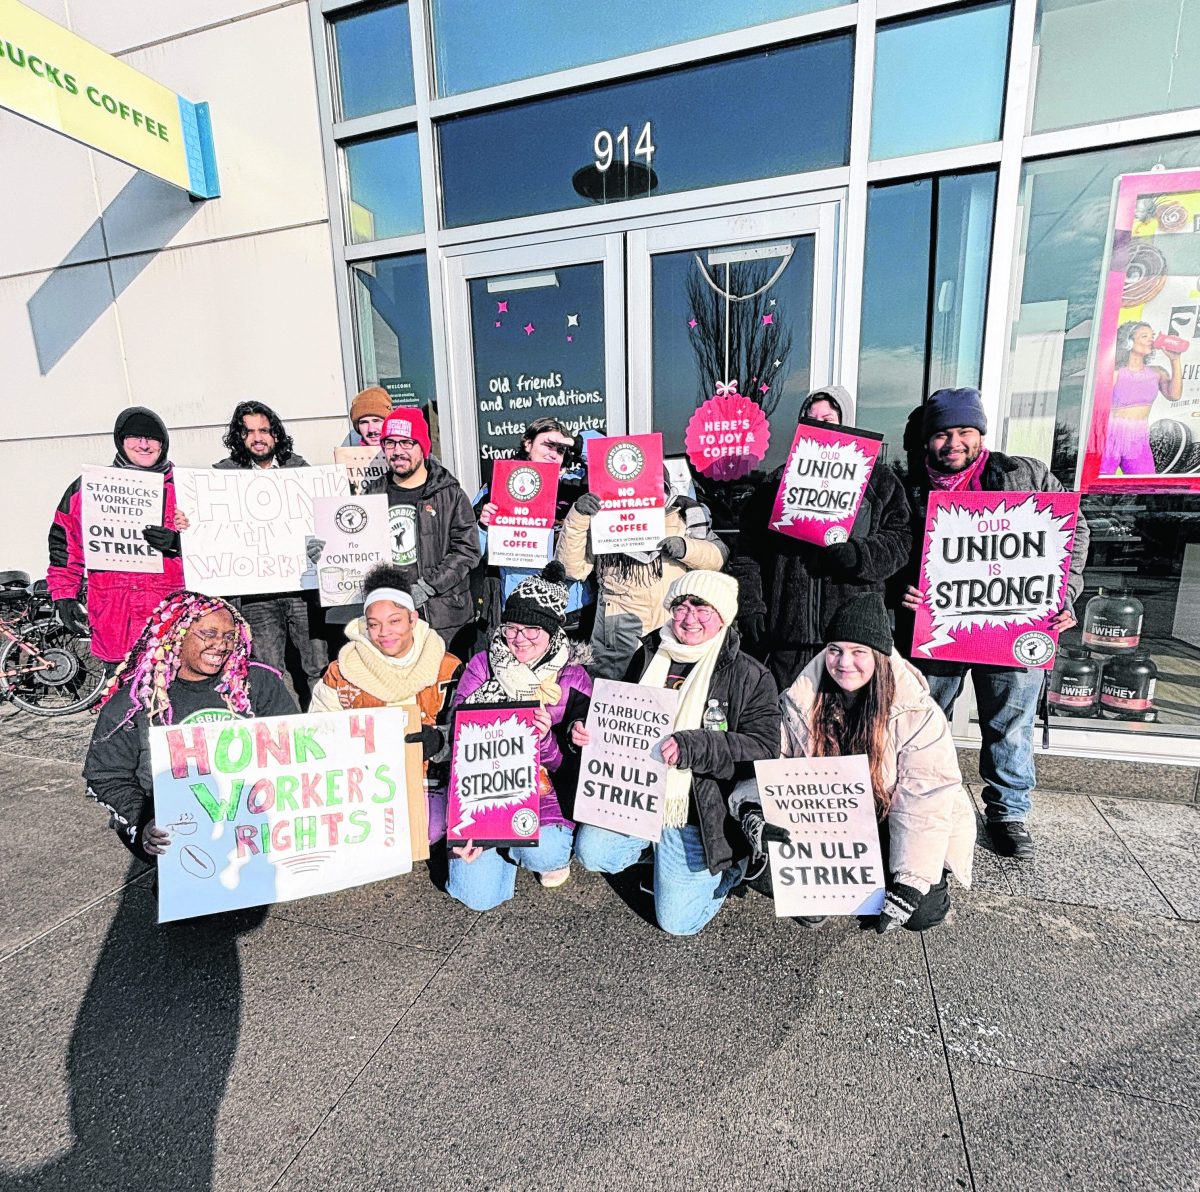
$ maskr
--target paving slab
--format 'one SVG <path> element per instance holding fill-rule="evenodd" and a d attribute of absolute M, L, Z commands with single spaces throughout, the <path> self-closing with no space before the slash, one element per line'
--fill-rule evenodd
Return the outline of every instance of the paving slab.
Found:
<path fill-rule="evenodd" d="M 1196 976 L 1200 971 L 1200 931 L 1194 925 L 1150 915 L 1139 916 L 981 894 L 961 902 L 953 929 L 924 935 L 950 1059 L 995 1065 L 1128 1095 L 1152 1097 L 1164 1103 L 1194 1107 L 1200 1099 L 1200 1009 L 1195 996 Z"/>
<path fill-rule="evenodd" d="M 1059 794 L 1043 797 L 1035 796 L 1028 824 L 1036 845 L 1036 858 L 1031 862 L 1019 862 L 1007 857 L 999 859 L 1013 894 L 1037 899 L 1146 914 L 1176 917 L 1172 908 L 1092 802 L 1084 795 Z M 977 856 L 992 849 L 981 826 Z M 981 817 L 983 812 L 980 786 L 969 786 Z"/>
<path fill-rule="evenodd" d="M 62 717 L 39 717 L 9 704 L 0 704 L 0 750 L 20 757 L 35 757 L 76 763 L 76 775 L 82 766 L 95 722 L 91 711 Z"/>
<path fill-rule="evenodd" d="M 1097 808 L 1179 916 L 1200 921 L 1200 808 L 1185 806 L 1167 806 L 1150 802 L 1110 799 L 1093 799 Z"/>
<path fill-rule="evenodd" d="M 522 880 L 515 903 L 483 917 L 280 1182 L 282 1189 L 377 1188 L 404 1186 L 627 1188 L 725 1185 L 734 1172 L 741 1187 L 786 1188 L 888 1185 L 896 1170 L 915 1161 L 930 1187 L 966 1186 L 966 1171 L 919 939 L 907 933 L 880 938 L 841 921 L 815 933 L 774 918 L 772 904 L 756 896 L 732 900 L 698 938 L 672 940 L 633 911 L 602 878 L 586 874 L 554 893 Z M 907 1090 L 905 1098 L 879 1098 L 879 1083 L 897 1081 Z M 420 1114 L 396 1113 L 397 1105 L 420 1105 Z"/>
<path fill-rule="evenodd" d="M 436 971 L 442 959 L 427 952 L 336 936 L 254 910 L 156 928 L 153 897 L 137 887 L 92 908 L 0 965 L 0 994 L 8 1011 L 0 1039 L 0 1181 L 6 1189 L 237 1189 L 267 1187 L 292 1158 Z"/>
<path fill-rule="evenodd" d="M 1200 1158 L 1195 1111 L 1005 1070 L 964 1063 L 955 1065 L 955 1084 L 977 1192 L 1059 1192 L 1075 1188 L 1096 1192 L 1184 1192 L 1200 1188 Z"/>

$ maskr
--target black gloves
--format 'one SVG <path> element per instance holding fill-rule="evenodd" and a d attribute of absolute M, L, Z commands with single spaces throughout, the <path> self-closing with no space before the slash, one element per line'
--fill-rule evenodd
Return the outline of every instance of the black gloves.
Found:
<path fill-rule="evenodd" d="M 142 535 L 145 541 L 154 549 L 168 558 L 175 558 L 181 555 L 180 535 L 177 531 L 169 530 L 163 526 L 150 525 L 143 528 Z"/>
<path fill-rule="evenodd" d="M 91 631 L 84 605 L 77 598 L 62 598 L 54 602 L 54 608 L 60 622 L 68 632 L 81 636 L 90 636 Z"/>
<path fill-rule="evenodd" d="M 830 564 L 842 571 L 850 572 L 858 568 L 860 561 L 860 554 L 858 546 L 852 542 L 848 541 L 830 545 L 824 548 L 825 555 Z"/>
<path fill-rule="evenodd" d="M 923 896 L 920 890 L 903 883 L 896 883 L 888 887 L 884 904 L 877 921 L 876 930 L 880 935 L 903 926 L 916 910 Z"/>
<path fill-rule="evenodd" d="M 575 501 L 573 509 L 584 516 L 591 517 L 595 516 L 600 510 L 600 502 L 598 497 L 594 493 L 586 492 Z"/>
<path fill-rule="evenodd" d="M 740 818 L 741 828 L 756 857 L 764 855 L 766 851 L 765 845 L 770 842 L 782 844 L 790 842 L 790 835 L 786 829 L 766 822 L 761 807 L 755 804 L 744 805 Z"/>
<path fill-rule="evenodd" d="M 738 625 L 743 635 L 750 644 L 762 641 L 766 634 L 765 616 L 761 613 L 752 613 L 739 616 Z"/>
<path fill-rule="evenodd" d="M 436 725 L 424 725 L 419 731 L 406 734 L 405 739 L 406 744 L 421 744 L 423 758 L 426 762 L 437 756 L 442 750 L 445 744 L 444 730 Z"/>
<path fill-rule="evenodd" d="M 672 536 L 664 539 L 657 544 L 657 549 L 666 557 L 678 560 L 683 560 L 686 550 L 686 540 L 681 536 Z"/>
<path fill-rule="evenodd" d="M 412 584 L 410 594 L 417 609 L 422 608 L 435 593 L 431 586 L 423 579 L 419 578 Z"/>

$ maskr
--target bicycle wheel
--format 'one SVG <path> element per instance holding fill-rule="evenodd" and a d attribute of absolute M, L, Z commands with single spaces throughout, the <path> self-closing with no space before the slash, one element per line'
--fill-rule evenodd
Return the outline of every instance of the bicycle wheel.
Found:
<path fill-rule="evenodd" d="M 23 640 L 40 651 L 41 659 L 53 665 L 43 669 L 31 669 L 36 658 L 21 650 L 17 641 L 6 641 L 0 649 L 0 674 L 4 674 L 5 694 L 17 707 L 43 717 L 62 716 L 85 710 L 95 704 L 103 690 L 106 680 L 104 665 L 90 654 L 90 638 L 76 636 L 54 621 L 26 629 Z"/>

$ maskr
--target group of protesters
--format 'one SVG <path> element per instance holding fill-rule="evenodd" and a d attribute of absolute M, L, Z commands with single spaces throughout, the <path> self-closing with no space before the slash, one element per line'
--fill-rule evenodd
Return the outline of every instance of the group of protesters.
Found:
<path fill-rule="evenodd" d="M 487 534 L 497 510 L 485 485 L 473 500 L 432 452 L 429 423 L 419 408 L 393 409 L 387 392 L 375 386 L 358 395 L 350 409 L 355 442 L 379 448 L 388 468 L 367 490 L 387 496 L 393 558 L 365 575 L 360 615 L 343 626 L 328 626 L 311 593 L 275 593 L 226 599 L 187 591 L 179 539 L 195 512 L 177 508 L 166 425 L 150 409 L 128 408 L 115 420 L 115 467 L 163 474 L 163 524 L 146 526 L 142 537 L 164 559 L 161 575 L 84 571 L 79 480 L 64 495 L 50 529 L 49 588 L 64 625 L 91 636 L 92 651 L 110 670 L 83 774 L 128 849 L 150 863 L 172 846 L 169 833 L 155 824 L 148 735 L 150 725 L 320 711 L 406 706 L 417 713 L 405 742 L 423 754 L 431 847 L 444 841 L 452 716 L 458 706 L 534 703 L 539 747 L 540 833 L 536 844 L 506 848 L 448 845 L 447 893 L 471 908 L 486 911 L 514 897 L 521 867 L 552 888 L 569 881 L 572 864 L 609 874 L 641 866 L 660 928 L 676 936 L 698 933 L 739 887 L 772 893 L 766 846 L 789 835 L 764 817 L 753 762 L 782 757 L 867 757 L 888 887 L 876 930 L 932 928 L 950 914 L 949 876 L 969 887 L 977 820 L 961 775 L 948 719 L 969 673 L 979 710 L 985 827 L 996 852 L 1020 860 L 1032 859 L 1035 847 L 1026 823 L 1035 781 L 1032 739 L 1044 671 L 910 658 L 926 500 L 931 491 L 1058 491 L 1062 487 L 1041 461 L 989 450 L 984 405 L 976 389 L 937 390 L 912 413 L 906 438 L 907 469 L 874 468 L 847 541 L 813 546 L 767 528 L 779 473 L 765 477 L 743 507 L 736 534 L 717 534 L 706 504 L 675 490 L 664 474 L 665 534 L 655 549 L 621 554 L 594 551 L 590 524 L 601 506 L 586 484 L 586 441 L 552 416 L 529 422 L 512 457 L 560 467 L 553 559 L 542 568 L 488 568 Z M 655 844 L 572 819 L 593 680 L 600 677 L 678 691 L 678 713 L 660 752 L 668 769 L 661 839 Z M 218 468 L 304 467 L 278 414 L 260 401 L 244 401 L 232 414 Z M 812 421 L 853 425 L 853 396 L 838 385 L 808 394 L 797 415 Z M 1057 630 L 1072 627 L 1089 537 L 1080 518 Z M 289 642 L 306 682 L 284 683 Z"/>

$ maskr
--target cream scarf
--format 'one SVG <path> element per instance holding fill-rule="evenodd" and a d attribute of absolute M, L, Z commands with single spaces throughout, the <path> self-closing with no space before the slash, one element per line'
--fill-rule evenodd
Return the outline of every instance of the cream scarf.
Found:
<path fill-rule="evenodd" d="M 712 678 L 728 631 L 727 627 L 710 640 L 694 646 L 684 644 L 675 637 L 673 625 L 669 620 L 661 629 L 659 646 L 640 681 L 643 686 L 665 687 L 672 662 L 694 664 L 680 690 L 680 702 L 674 725 L 675 731 L 702 728 L 702 717 L 707 704 Z M 664 827 L 681 827 L 687 824 L 692 782 L 692 770 L 669 766 L 664 805 Z"/>
<path fill-rule="evenodd" d="M 368 640 L 364 618 L 358 618 L 347 625 L 345 632 L 349 641 L 338 654 L 339 669 L 346 680 L 390 706 L 412 704 L 421 690 L 437 683 L 446 648 L 442 638 L 424 621 L 417 621 L 414 628 L 414 644 L 409 653 L 399 658 L 389 658 Z"/>
<path fill-rule="evenodd" d="M 526 702 L 535 701 L 544 707 L 557 705 L 562 700 L 562 691 L 558 678 L 569 657 L 569 643 L 561 629 L 550 638 L 546 654 L 532 667 L 517 660 L 504 638 L 502 629 L 498 629 L 493 636 L 488 653 L 491 677 L 465 699 L 463 703 L 504 703 L 512 701 Z"/>

